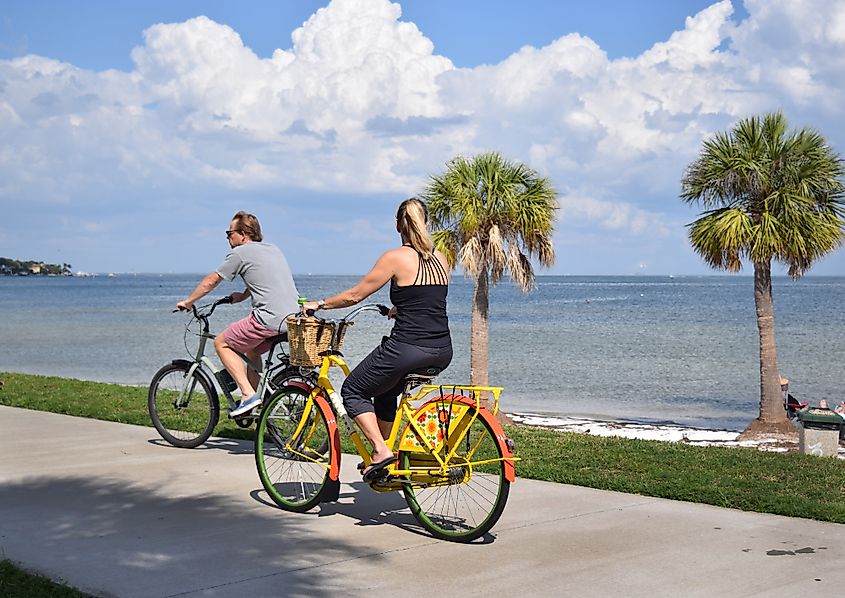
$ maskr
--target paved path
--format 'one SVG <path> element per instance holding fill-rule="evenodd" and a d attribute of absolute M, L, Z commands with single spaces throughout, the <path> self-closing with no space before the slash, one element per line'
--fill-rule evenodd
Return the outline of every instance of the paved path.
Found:
<path fill-rule="evenodd" d="M 379 595 L 396 596 L 653 596 L 716 597 L 751 596 L 845 596 L 845 526 L 520 479 L 513 486 L 504 515 L 485 543 L 460 545 L 434 540 L 418 527 L 399 494 L 376 495 L 358 481 L 354 458 L 345 459 L 340 500 L 303 515 L 283 512 L 268 502 L 256 475 L 250 443 L 213 438 L 204 449 L 184 450 L 166 446 L 152 429 L 0 406 L 0 555 L 97 596 L 140 597 L 294 596 Z"/>

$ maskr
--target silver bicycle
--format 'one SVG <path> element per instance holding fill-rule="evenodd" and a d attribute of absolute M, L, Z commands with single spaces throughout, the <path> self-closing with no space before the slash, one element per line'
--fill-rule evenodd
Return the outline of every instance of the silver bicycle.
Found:
<path fill-rule="evenodd" d="M 237 385 L 225 368 L 217 369 L 215 363 L 205 354 L 207 344 L 216 337 L 210 330 L 209 320 L 218 305 L 232 303 L 232 298 L 228 296 L 201 307 L 192 306 L 192 317 L 185 328 L 185 346 L 190 355 L 189 337 L 195 335 L 199 338 L 198 347 L 189 359 L 174 359 L 156 372 L 149 386 L 148 395 L 148 408 L 152 422 L 162 438 L 174 446 L 182 448 L 194 448 L 205 442 L 212 434 L 220 416 L 220 393 L 225 398 L 227 414 L 239 405 L 232 393 L 237 389 Z M 258 393 L 266 398 L 291 380 L 300 380 L 306 384 L 316 383 L 316 370 L 291 365 L 285 346 L 288 334 L 284 332 L 270 338 L 271 347 L 262 364 L 255 364 L 244 354 L 238 353 L 249 368 L 259 373 Z M 251 413 L 234 419 L 238 427 L 249 428 L 255 418 Z"/>

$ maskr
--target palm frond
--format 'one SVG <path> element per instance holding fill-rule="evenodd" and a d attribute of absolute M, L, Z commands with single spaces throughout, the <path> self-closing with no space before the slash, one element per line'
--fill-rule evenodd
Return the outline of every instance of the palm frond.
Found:
<path fill-rule="evenodd" d="M 507 258 L 508 269 L 514 282 L 525 294 L 534 288 L 535 277 L 531 263 L 527 256 L 520 252 L 516 245 L 510 245 Z"/>
<path fill-rule="evenodd" d="M 486 253 L 492 284 L 497 284 L 500 280 L 504 271 L 506 263 L 505 242 L 501 235 L 498 225 L 494 224 L 490 227 L 487 237 Z"/>
<path fill-rule="evenodd" d="M 535 238 L 534 247 L 534 255 L 536 255 L 540 263 L 544 266 L 549 267 L 554 264 L 555 258 L 555 253 L 554 246 L 549 235 L 539 235 Z"/>
<path fill-rule="evenodd" d="M 448 230 L 437 230 L 432 232 L 432 238 L 435 249 L 439 250 L 446 258 L 450 268 L 454 269 L 456 265 L 457 255 L 460 248 L 460 241 L 455 231 L 447 229 Z"/>
<path fill-rule="evenodd" d="M 781 251 L 783 244 L 782 233 L 783 235 L 783 228 L 778 220 L 770 213 L 766 212 L 759 215 L 758 220 L 753 226 L 751 230 L 751 234 L 750 245 L 747 252 L 750 259 L 754 262 L 765 262 L 770 260 Z"/>
<path fill-rule="evenodd" d="M 458 260 L 465 273 L 471 276 L 477 276 L 484 268 L 486 264 L 483 246 L 477 237 L 471 237 L 462 247 L 458 254 Z"/>
<path fill-rule="evenodd" d="M 729 132 L 719 133 L 704 141 L 699 157 L 688 166 L 682 179 L 680 198 L 685 202 L 700 204 L 707 210 L 701 218 L 690 225 L 690 239 L 693 247 L 713 268 L 737 270 L 743 257 L 763 264 L 775 259 L 789 265 L 791 274 L 799 276 L 821 256 L 840 246 L 845 228 L 842 179 L 845 172 L 841 159 L 818 133 L 809 129 L 790 132 L 784 114 L 776 112 L 739 120 Z M 742 220 L 730 210 L 738 210 L 746 217 Z"/>
<path fill-rule="evenodd" d="M 709 212 L 689 225 L 689 236 L 693 249 L 713 268 L 735 272 L 741 269 L 741 256 L 749 250 L 752 227 L 752 223 L 746 214 L 741 210 L 734 208 L 724 208 Z"/>
<path fill-rule="evenodd" d="M 507 160 L 498 152 L 487 152 L 470 157 L 458 156 L 449 161 L 445 172 L 432 177 L 420 197 L 428 203 L 431 227 L 436 237 L 438 230 L 451 230 L 452 253 L 467 273 L 477 275 L 488 267 L 490 278 L 495 285 L 507 271 L 515 281 L 522 274 L 521 260 L 514 261 L 505 255 L 514 248 L 528 260 L 535 257 L 543 267 L 553 265 L 555 257 L 553 242 L 554 220 L 558 209 L 557 195 L 549 180 L 541 176 L 525 164 Z"/>

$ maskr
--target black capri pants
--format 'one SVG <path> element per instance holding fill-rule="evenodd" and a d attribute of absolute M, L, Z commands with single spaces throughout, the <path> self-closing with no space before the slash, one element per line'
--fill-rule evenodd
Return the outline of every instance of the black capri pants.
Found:
<path fill-rule="evenodd" d="M 356 366 L 342 385 L 341 394 L 343 402 L 349 416 L 354 417 L 367 412 L 374 412 L 379 419 L 392 422 L 396 415 L 398 395 L 404 390 L 404 377 L 409 373 L 431 367 L 445 369 L 452 360 L 452 344 L 439 348 L 423 347 L 398 341 L 390 337 L 383 337 L 381 344 Z"/>

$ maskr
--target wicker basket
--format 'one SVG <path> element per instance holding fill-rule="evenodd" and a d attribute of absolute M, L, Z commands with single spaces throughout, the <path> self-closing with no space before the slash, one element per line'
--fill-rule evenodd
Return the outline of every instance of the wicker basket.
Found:
<path fill-rule="evenodd" d="M 322 361 L 322 355 L 330 351 L 339 351 L 342 345 L 346 329 L 351 322 L 338 324 L 333 322 L 327 322 L 313 317 L 295 316 L 291 315 L 287 319 L 289 351 L 291 364 L 304 367 L 314 367 L 320 365 Z M 336 335 L 335 332 L 339 325 L 339 329 Z"/>

